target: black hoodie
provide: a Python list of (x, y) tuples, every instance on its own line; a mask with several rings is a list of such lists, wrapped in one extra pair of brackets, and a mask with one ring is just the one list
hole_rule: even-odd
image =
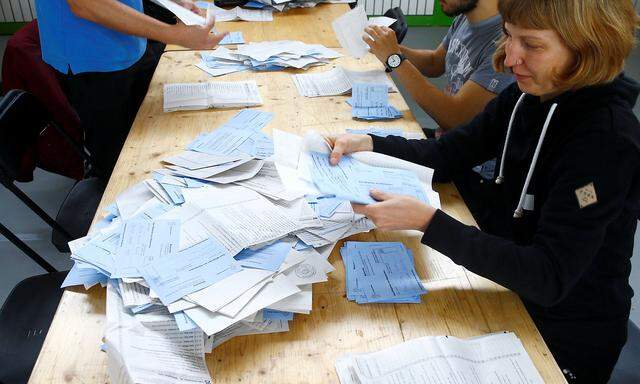
[[(495, 157), (501, 164), (510, 118), (514, 115), (504, 158), (503, 183), (489, 185), (495, 198), (487, 203), (493, 212), (484, 232), (464, 225), (438, 210), (425, 233), (422, 242), (448, 256), (455, 262), (512, 290), (519, 294), (554, 354), (571, 339), (584, 348), (598, 348), (606, 341), (622, 346), (633, 292), (628, 283), (635, 230), (639, 211), (640, 183), (640, 126), (632, 111), (639, 92), (638, 84), (621, 74), (613, 83), (565, 93), (545, 102), (526, 94), (514, 114), (513, 111), (522, 94), (515, 83), (487, 105), (486, 109), (471, 122), (452, 131), (438, 140), (409, 140), (399, 137), (380, 138), (373, 136), (374, 150), (434, 168), (434, 181), (449, 181), (451, 177)], [(545, 123), (554, 104), (558, 105), (551, 117), (528, 188), (521, 217), (513, 218)], [(497, 166), (494, 178), (499, 178)]]

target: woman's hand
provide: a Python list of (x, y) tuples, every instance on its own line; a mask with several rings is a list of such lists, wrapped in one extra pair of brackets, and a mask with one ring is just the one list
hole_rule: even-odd
[(387, 193), (376, 190), (371, 190), (371, 196), (379, 202), (367, 205), (351, 204), (355, 213), (363, 214), (373, 221), (378, 228), (383, 231), (406, 230), (417, 230), (425, 232), (431, 221), (436, 211), (436, 209), (412, 197)]
[(370, 46), (370, 52), (374, 54), (383, 64), (387, 64), (387, 58), (393, 54), (400, 54), (401, 50), (396, 38), (395, 32), (391, 28), (373, 25), (365, 28), (364, 32), (367, 33), (363, 36), (363, 40)]
[(353, 134), (342, 134), (344, 135), (326, 137), (327, 141), (332, 148), (330, 159), (330, 162), (333, 166), (338, 164), (343, 155), (361, 151), (373, 151), (373, 140), (369, 135)]

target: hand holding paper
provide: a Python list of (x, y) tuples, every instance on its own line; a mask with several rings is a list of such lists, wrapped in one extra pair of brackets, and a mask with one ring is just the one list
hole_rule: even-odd
[(354, 212), (366, 216), (373, 221), (377, 228), (382, 231), (407, 230), (416, 230), (425, 232), (435, 213), (436, 209), (424, 203), (413, 197), (394, 194), (373, 190), (370, 195), (379, 202), (367, 205), (352, 204)]

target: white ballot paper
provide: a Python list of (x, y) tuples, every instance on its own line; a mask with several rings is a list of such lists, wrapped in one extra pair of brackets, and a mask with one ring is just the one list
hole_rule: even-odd
[(169, 112), (181, 110), (195, 110), (211, 108), (230, 108), (262, 105), (262, 100), (257, 85), (254, 81), (239, 81), (237, 82), (216, 82), (194, 83), (172, 83), (164, 85), (164, 103), (163, 107), (165, 112)]
[(439, 336), (414, 339), (381, 351), (372, 353), (348, 355), (341, 358), (336, 362), (336, 368), (341, 384), (412, 384), (445, 383), (471, 384), (510, 383), (543, 384), (542, 379), (519, 339), (512, 333), (498, 333), (465, 340), (449, 336)]
[(359, 5), (333, 21), (332, 26), (340, 45), (344, 48), (354, 57), (359, 59), (365, 56), (369, 52), (369, 47), (363, 40), (364, 30), (368, 23), (367, 16), (363, 5)]
[(387, 84), (389, 92), (397, 92), (397, 88), (389, 79), (387, 75), (383, 70), (355, 71), (349, 70), (341, 67), (337, 67), (332, 70), (318, 73), (300, 74), (292, 75), (292, 79), (300, 94), (307, 97), (331, 96), (349, 94), (354, 83), (366, 83)]
[(165, 320), (142, 324), (125, 310), (121, 299), (115, 287), (109, 283), (107, 290), (107, 323), (105, 333), (105, 341), (107, 352), (107, 371), (112, 384), (147, 383), (161, 384), (186, 383), (211, 384), (212, 380), (207, 368), (204, 357), (204, 335), (200, 329), (180, 332), (173, 316), (167, 315)]
[(234, 21), (239, 20), (253, 22), (260, 22), (273, 21), (272, 9), (248, 9), (237, 7), (228, 10), (214, 6), (209, 6), (215, 16), (217, 21)]
[(205, 25), (205, 18), (179, 5), (175, 2), (171, 0), (151, 0), (161, 6), (165, 8), (171, 12), (186, 25)]

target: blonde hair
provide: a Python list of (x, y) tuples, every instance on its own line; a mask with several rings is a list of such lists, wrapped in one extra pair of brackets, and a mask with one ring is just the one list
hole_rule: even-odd
[[(564, 89), (574, 89), (606, 83), (614, 80), (623, 69), (625, 60), (632, 50), (636, 42), (635, 33), (638, 26), (638, 16), (631, 1), (627, 0), (499, 0), (499, 9), (504, 22), (531, 29), (549, 29), (555, 31), (574, 55), (575, 63), (567, 72), (555, 74), (554, 84)], [(503, 36), (498, 42), (493, 61), (495, 69), (500, 72), (504, 72), (506, 36)]]

